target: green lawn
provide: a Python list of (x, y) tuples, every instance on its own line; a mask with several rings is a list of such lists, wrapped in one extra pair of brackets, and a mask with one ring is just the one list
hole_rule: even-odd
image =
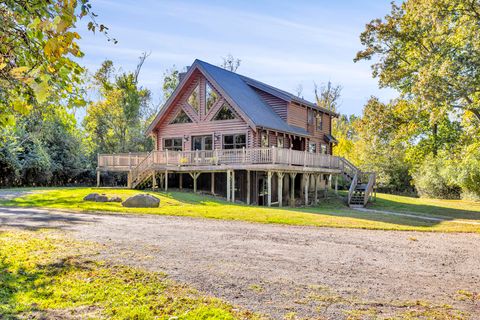
[(125, 266), (114, 266), (100, 261), (92, 261), (89, 257), (95, 250), (95, 245), (70, 240), (60, 234), (49, 231), (0, 231), (0, 319), (7, 319), (180, 319), (221, 319), (225, 320), (242, 319), (260, 319), (260, 317), (247, 311), (242, 311), (218, 299), (206, 296), (187, 286), (176, 283), (166, 278), (164, 274), (145, 271)]
[[(105, 203), (87, 202), (82, 200), (84, 196), (91, 192), (104, 193), (110, 196), (119, 196), (123, 198), (142, 192), (137, 190), (96, 188), (48, 188), (44, 189), (23, 189), (32, 193), (10, 200), (0, 200), (0, 206), (16, 206), (54, 208), (85, 212), (111, 212), (184, 216), (231, 220), (238, 220), (261, 223), (276, 223), (280, 224), (354, 228), (394, 230), (406, 230), (452, 232), (480, 232), (480, 204), (461, 201), (428, 200), (379, 194), (373, 208), (377, 209), (395, 211), (406, 211), (433, 216), (440, 215), (451, 220), (440, 222), (423, 220), (415, 218), (373, 213), (369, 213), (352, 210), (343, 205), (341, 201), (331, 201), (316, 208), (271, 208), (233, 204), (212, 197), (180, 192), (147, 192), (161, 198), (161, 207), (152, 209), (128, 208), (122, 207), (120, 203)], [(477, 224), (459, 223), (457, 221), (470, 222), (477, 222)]]

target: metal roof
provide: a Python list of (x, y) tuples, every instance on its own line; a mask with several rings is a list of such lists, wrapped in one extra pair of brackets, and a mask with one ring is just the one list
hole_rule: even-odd
[(316, 109), (329, 114), (335, 115), (336, 114), (326, 109), (321, 108), (317, 105), (295, 96), (292, 94), (264, 83), (208, 63), (201, 60), (196, 59), (172, 95), (147, 130), (147, 134), (151, 132), (158, 122), (179, 91), (193, 71), (197, 68), (225, 94), (227, 99), (235, 105), (251, 122), (256, 127), (278, 131), (297, 135), (308, 136), (308, 132), (304, 129), (296, 126), (290, 125), (285, 121), (257, 94), (253, 88), (266, 92), (288, 102), (296, 102)]

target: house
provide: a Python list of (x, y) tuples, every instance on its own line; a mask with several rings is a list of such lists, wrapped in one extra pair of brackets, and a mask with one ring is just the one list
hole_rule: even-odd
[(363, 174), (345, 159), (333, 156), (332, 151), (336, 141), (331, 132), (332, 119), (336, 114), (304, 99), (251, 78), (229, 71), (200, 60), (195, 60), (185, 73), (181, 74), (179, 84), (147, 130), (146, 134), (151, 135), (155, 142), (155, 149), (147, 154), (98, 155), (98, 183), (101, 171), (124, 171), (128, 173), (128, 187), (142, 187), (149, 183), (153, 189), (159, 185), (166, 190), (170, 187), (181, 189), (187, 187), (225, 197), (230, 201), (241, 201), (248, 204), (267, 205), (295, 205), (298, 200), (303, 204), (316, 204), (319, 199), (319, 193), (335, 180), (335, 189), (338, 176), (342, 176), (351, 181), (349, 201), (364, 205), (373, 189), (374, 175)]

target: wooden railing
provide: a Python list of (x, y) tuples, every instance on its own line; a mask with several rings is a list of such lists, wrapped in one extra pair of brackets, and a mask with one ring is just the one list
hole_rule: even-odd
[(369, 176), (368, 182), (366, 188), (365, 187), (364, 200), (364, 204), (365, 206), (368, 202), (371, 195), (372, 195), (374, 186), (376, 182), (376, 173), (374, 172), (371, 172), (367, 173)]
[[(344, 159), (330, 155), (311, 153), (304, 151), (271, 147), (273, 148), (254, 148), (232, 149), (201, 150), (193, 151), (172, 151), (168, 150), (160, 151), (153, 151), (150, 153), (114, 154), (99, 154), (98, 159), (98, 167), (106, 169), (129, 170), (140, 169), (140, 164), (158, 165), (197, 166), (240, 164), (278, 164), (319, 168), (324, 168), (341, 169), (345, 166)], [(142, 163), (150, 156), (150, 159), (144, 164)]]
[(358, 177), (358, 173), (356, 173), (353, 177), (349, 190), (348, 194), (348, 198), (347, 203), (350, 204), (351, 202), (352, 196), (355, 191), (357, 185)]

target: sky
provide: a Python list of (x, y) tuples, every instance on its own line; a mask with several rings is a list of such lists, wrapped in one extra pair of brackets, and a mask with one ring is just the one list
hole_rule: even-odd
[(394, 97), (395, 91), (388, 89), (379, 89), (377, 80), (372, 78), (369, 61), (353, 63), (356, 52), (362, 48), (358, 37), (371, 19), (383, 17), (389, 12), (390, 0), (284, 1), (275, 0), (237, 1), (221, 1), (207, 0), (203, 1), (105, 0), (92, 0), (93, 11), (98, 15), (97, 21), (108, 26), (110, 35), (118, 40), (117, 45), (107, 41), (104, 35), (87, 31), (85, 19), (79, 24), (80, 46), (85, 54), (80, 63), (93, 73), (106, 58), (112, 60), (115, 66), (125, 71), (134, 71), (142, 52), (150, 53), (140, 73), (140, 84), (152, 91), (155, 104), (161, 101), (163, 73), (173, 66), (181, 69), (192, 64), (197, 58), (219, 66), (229, 53), (242, 61), (237, 72), (296, 94), (300, 85), (303, 89), (301, 96), (314, 102), (314, 82), (320, 85), (330, 81), (343, 87), (339, 113), (360, 115), (364, 105), (370, 96), (375, 95), (386, 101)]

